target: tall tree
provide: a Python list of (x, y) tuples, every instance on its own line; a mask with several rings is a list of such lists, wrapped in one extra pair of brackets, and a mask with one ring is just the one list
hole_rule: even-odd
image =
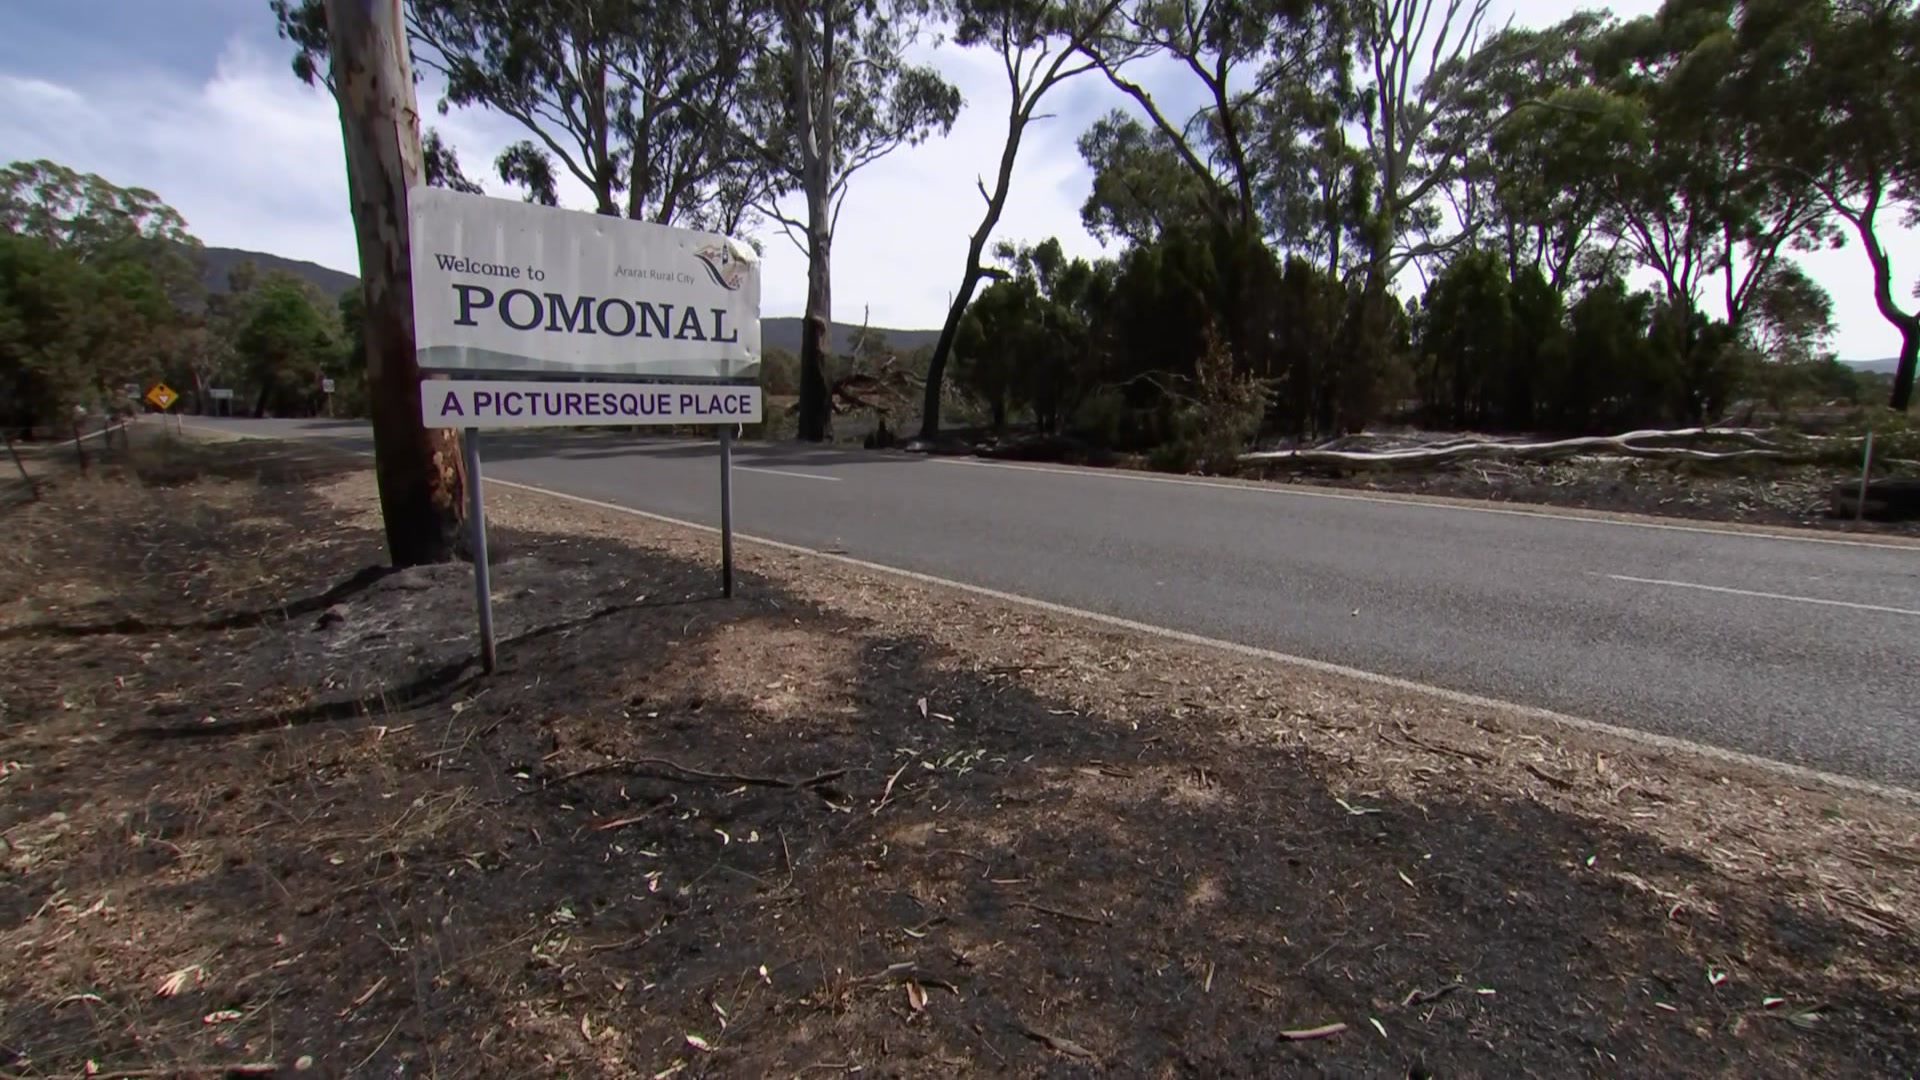
[(1081, 221), (1089, 233), (1104, 244), (1113, 240), (1134, 246), (1151, 243), (1172, 230), (1204, 227), (1212, 204), (1210, 182), (1189, 170), (1171, 137), (1117, 109), (1090, 126), (1078, 139), (1079, 152), (1093, 174), (1090, 191), (1081, 208)]
[(986, 204), (980, 222), (970, 237), (963, 272), (929, 362), (922, 413), (921, 438), (932, 439), (938, 434), (945, 371), (962, 318), (984, 274), (982, 261), (990, 237), (1004, 210), (1022, 140), (1042, 98), (1055, 86), (1095, 66), (1079, 51), (1102, 33), (1121, 0), (962, 0), (957, 13), (957, 41), (964, 46), (993, 49), (1001, 63), (1009, 91), (1007, 126), (993, 189), (989, 192), (983, 179), (976, 184)]
[(1598, 227), (1617, 146), (1629, 137), (1601, 89), (1587, 55), (1608, 23), (1603, 15), (1587, 12), (1545, 29), (1504, 28), (1462, 64), (1463, 86), (1443, 121), (1467, 152), (1456, 188), (1448, 188), (1461, 229), (1476, 242), (1493, 246), (1505, 254), (1509, 275), (1517, 280), (1523, 267), (1532, 265), (1562, 295), (1570, 289), (1600, 232)]
[(1745, 0), (1737, 31), (1744, 64), (1737, 86), (1771, 122), (1755, 130), (1763, 158), (1790, 180), (1805, 180), (1860, 243), (1872, 274), (1872, 294), (1879, 313), (1900, 335), (1901, 345), (1890, 397), (1891, 408), (1909, 408), (1920, 358), (1920, 308), (1903, 302), (1883, 230), (1902, 217), (1920, 219), (1920, 14), (1912, 0)]
[(203, 293), (194, 259), (199, 247), (179, 214), (150, 190), (121, 187), (103, 178), (44, 160), (16, 163), (0, 170), (0, 229), (51, 247), (83, 270), (66, 295), (76, 306), (68, 331), (81, 345), (77, 360), (88, 398), (104, 401), (116, 396), (120, 385), (160, 375), (191, 352)]
[[(779, 43), (763, 53), (756, 77), (757, 94), (742, 94), (736, 140), (770, 170), (774, 178), (759, 200), (758, 209), (778, 223), (808, 259), (808, 286), (802, 338), (798, 432), (802, 440), (819, 441), (827, 436), (830, 406), (824, 372), (831, 324), (831, 248), (840, 214), (855, 174), (902, 146), (916, 145), (935, 133), (949, 132), (961, 105), (961, 94), (931, 66), (911, 64), (906, 55), (933, 11), (927, 0), (773, 0)], [(805, 204), (804, 221), (785, 214), (775, 202), (778, 195), (798, 190)]]
[(452, 431), (424, 427), (415, 345), (407, 216), (408, 190), (423, 183), (421, 143), (400, 0), (327, 0), (325, 11), (332, 87), (341, 119), (349, 191), (361, 266), (361, 284), (365, 297), (367, 377), (375, 445), (375, 467), (390, 557), (400, 567), (446, 561), (452, 557), (454, 536), (463, 516), (464, 476), (458, 436)]
[[(1126, 94), (1203, 186), (1212, 220), (1243, 235), (1261, 232), (1262, 157), (1259, 145), (1271, 132), (1261, 132), (1255, 106), (1275, 94), (1317, 93), (1347, 69), (1347, 12), (1344, 0), (1133, 0), (1121, 6), (1104, 32), (1082, 47), (1114, 86)], [(1156, 96), (1136, 74), (1141, 63), (1170, 60), (1196, 84)], [(1185, 115), (1167, 101), (1198, 101)]]
[[(334, 90), (331, 73), (327, 66), (327, 17), (323, 0), (268, 0), (276, 20), (279, 36), (296, 46), (291, 66), (296, 77), (306, 85), (323, 87), (331, 94)], [(474, 194), (482, 193), (480, 186), (466, 176), (461, 167), (456, 150), (445, 142), (437, 130), (428, 127), (423, 138), (423, 171), (427, 184)]]
[(299, 414), (310, 412), (320, 396), (320, 385), (341, 348), (334, 316), (309, 284), (282, 272), (269, 273), (247, 297), (244, 314), (234, 329), (233, 345), (244, 364), (244, 372), (254, 394), (254, 416), (266, 416), (270, 410)]
[[(501, 179), (522, 189), (529, 201), (557, 206), (559, 180), (568, 176), (585, 188), (598, 213), (728, 231), (739, 224), (741, 176), (748, 160), (733, 152), (727, 116), (734, 95), (745, 86), (752, 54), (768, 27), (762, 4), (744, 0), (408, 0), (407, 34), (416, 61), (444, 82), (443, 113), (454, 107), (486, 108), (516, 121), (530, 136), (503, 149), (494, 166)], [(310, 83), (325, 79), (320, 63), (328, 46), (323, 22), (313, 15), (322, 0), (271, 0), (284, 36), (296, 44), (295, 73)], [(425, 148), (429, 182), (470, 189), (449, 148), (430, 132)]]
[(1771, 361), (1788, 364), (1802, 364), (1821, 359), (1834, 330), (1832, 299), (1826, 290), (1794, 262), (1779, 262), (1753, 290), (1752, 315), (1745, 325), (1746, 338), (1760, 355)]

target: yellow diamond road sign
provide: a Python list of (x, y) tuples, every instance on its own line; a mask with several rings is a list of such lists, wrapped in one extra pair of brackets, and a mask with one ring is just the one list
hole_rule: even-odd
[(178, 394), (164, 383), (156, 383), (146, 392), (145, 399), (163, 412), (169, 409), (178, 399)]

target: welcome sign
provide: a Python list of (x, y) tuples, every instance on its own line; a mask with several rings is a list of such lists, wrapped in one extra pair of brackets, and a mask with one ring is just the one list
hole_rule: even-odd
[(408, 192), (417, 360), (422, 371), (474, 375), (567, 375), (614, 379), (755, 380), (760, 362), (760, 260), (753, 248), (726, 236), (420, 186)]
[(421, 385), (422, 418), (427, 427), (478, 428), (749, 424), (761, 422), (762, 397), (758, 386), (593, 382), (424, 380)]

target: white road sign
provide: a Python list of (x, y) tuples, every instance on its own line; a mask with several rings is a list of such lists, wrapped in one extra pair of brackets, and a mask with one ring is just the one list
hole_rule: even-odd
[(422, 381), (422, 418), (427, 427), (456, 428), (661, 425), (709, 425), (760, 422), (763, 396), (757, 386), (701, 384), (587, 383), (543, 381), (487, 381), (432, 379)]
[(721, 235), (419, 186), (408, 192), (416, 342), (419, 367), (426, 371), (478, 374), (561, 373), (599, 377), (753, 379), (760, 363), (760, 260), (752, 247)]

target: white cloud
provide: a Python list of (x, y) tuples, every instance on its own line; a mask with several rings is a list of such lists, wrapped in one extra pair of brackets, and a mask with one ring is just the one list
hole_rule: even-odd
[[(195, 232), (209, 244), (263, 250), (351, 271), (357, 267), (335, 108), (326, 93), (302, 86), (291, 76), (283, 46), (265, 50), (238, 37), (225, 44), (211, 76), (198, 82), (151, 70), (91, 70), (85, 81), (54, 82), (0, 71), (0, 143), (13, 158), (47, 157), (125, 184), (152, 188), (184, 214)], [(837, 320), (856, 323), (868, 307), (875, 326), (937, 327), (983, 205), (974, 182), (998, 167), (1008, 95), (996, 57), (947, 45), (928, 52), (961, 88), (968, 102), (951, 135), (898, 151), (856, 176), (836, 241), (834, 295)], [(1081, 228), (1077, 209), (1087, 190), (1087, 174), (1073, 145), (1091, 110), (1124, 100), (1091, 74), (1056, 91), (1049, 108), (1070, 115), (1033, 124), (1022, 147), (1012, 195), (994, 238), (1030, 242), (1056, 235), (1072, 254), (1097, 255), (1100, 248)], [(1841, 332), (1835, 345), (1844, 357), (1892, 356), (1899, 338), (1874, 310), (1866, 264), (1856, 242), (1844, 250), (1803, 257), (1808, 268), (1833, 293)], [(435, 116), (433, 89), (422, 87), (422, 111), (460, 152), (467, 170), (497, 194), (507, 194), (491, 176), (491, 161), (501, 147), (521, 136), (510, 121), (478, 111)], [(763, 302), (769, 314), (797, 314), (805, 297), (804, 259), (775, 227), (763, 231), (769, 265)], [(1891, 243), (1903, 297), (1920, 263), (1920, 235), (1906, 230)], [(1526, 22), (1547, 22), (1575, 6), (1570, 0), (1545, 0)], [(577, 184), (561, 186), (568, 205), (586, 203)], [(1616, 5), (1631, 15), (1651, 0)]]

